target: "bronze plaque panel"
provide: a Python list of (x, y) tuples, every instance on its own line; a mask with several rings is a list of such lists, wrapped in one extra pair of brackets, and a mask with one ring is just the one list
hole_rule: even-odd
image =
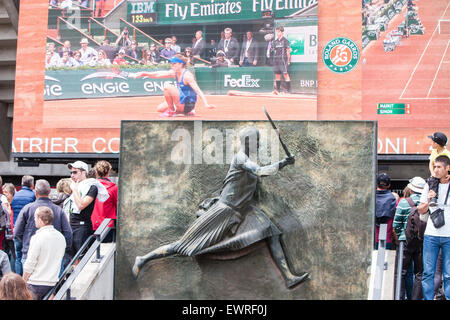
[(250, 125), (260, 131), (260, 147), (256, 161), (262, 167), (287, 157), (269, 121), (122, 121), (120, 156), (119, 199), (115, 291), (116, 299), (303, 299), (366, 299), (368, 291), (368, 268), (370, 264), (375, 200), (376, 140), (377, 124), (372, 121), (275, 121), (282, 139), (295, 159), (295, 164), (286, 166), (274, 175), (259, 178), (256, 193), (256, 204), (282, 233), (280, 237), (289, 267), (294, 274), (308, 273), (310, 278), (289, 290), (270, 252), (268, 243), (265, 239), (237, 251), (191, 256), (173, 255), (148, 262), (141, 270), (136, 280), (131, 272), (136, 256), (141, 256), (161, 246), (177, 241), (196, 220), (197, 207), (202, 201), (215, 195), (221, 188), (234, 154), (239, 148), (239, 130)]

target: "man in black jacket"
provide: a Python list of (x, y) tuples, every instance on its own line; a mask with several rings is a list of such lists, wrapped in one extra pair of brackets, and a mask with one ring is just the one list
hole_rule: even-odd
[(239, 51), (240, 53), (239, 47), (240, 49), (239, 44), (237, 40), (233, 37), (232, 36), (232, 29), (230, 28), (225, 28), (224, 32), (225, 36), (225, 38), (221, 39), (218, 45), (217, 50), (221, 50), (225, 52), (226, 58), (229, 59), (232, 64), (238, 64), (239, 60)]

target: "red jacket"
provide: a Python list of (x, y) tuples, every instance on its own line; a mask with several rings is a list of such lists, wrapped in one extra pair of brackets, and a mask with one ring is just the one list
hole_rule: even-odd
[[(93, 212), (92, 213), (91, 218), (93, 229), (94, 231), (98, 228), (105, 218), (110, 218), (115, 220), (117, 217), (117, 206), (118, 186), (107, 178), (100, 178), (99, 181), (101, 183), (105, 186), (109, 194), (109, 198), (104, 202), (100, 202), (96, 200)], [(113, 227), (113, 221), (107, 226)]]

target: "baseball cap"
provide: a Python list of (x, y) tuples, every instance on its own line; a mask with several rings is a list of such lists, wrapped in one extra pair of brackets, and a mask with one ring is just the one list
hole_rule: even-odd
[(426, 183), (426, 182), (423, 178), (419, 177), (415, 177), (411, 179), (410, 178), (408, 186), (407, 187), (417, 193), (421, 193)]
[(440, 132), (436, 132), (432, 134), (434, 135), (428, 136), (428, 137), (432, 139), (435, 142), (442, 146), (445, 146), (447, 142), (447, 137), (444, 133)]
[(79, 169), (86, 171), (87, 174), (89, 170), (88, 167), (88, 165), (84, 162), (80, 161), (76, 161), (76, 162), (68, 164), (68, 168), (70, 169), (74, 168)]
[(391, 181), (389, 176), (385, 173), (382, 173), (377, 176), (377, 186), (386, 187), (390, 185)]
[(186, 62), (181, 59), (175, 56), (174, 56), (171, 58), (167, 60), (171, 63), (179, 63), (186, 64), (184, 63)]
[(89, 44), (88, 43), (88, 39), (87, 38), (83, 38), (80, 42), (80, 44), (85, 43)]

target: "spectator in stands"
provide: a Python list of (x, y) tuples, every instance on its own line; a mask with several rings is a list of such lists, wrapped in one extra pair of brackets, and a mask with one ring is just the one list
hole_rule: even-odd
[(225, 28), (224, 31), (224, 39), (221, 39), (217, 47), (217, 51), (221, 50), (225, 53), (225, 57), (232, 63), (230, 64), (238, 64), (239, 62), (239, 44), (237, 40), (233, 37), (232, 36), (232, 29), (230, 28)]
[(70, 222), (73, 232), (72, 253), (74, 254), (79, 251), (82, 246), (89, 236), (93, 234), (93, 230), (91, 218), (93, 210), (95, 205), (95, 201), (105, 201), (109, 196), (105, 187), (95, 179), (87, 179), (87, 175), (89, 171), (88, 165), (84, 162), (80, 161), (75, 161), (77, 162), (67, 164), (70, 170), (72, 181), (70, 187), (72, 190), (71, 196), (67, 199), (70, 210)]
[(177, 43), (177, 38), (174, 34), (171, 38), (172, 39), (172, 43), (171, 48), (177, 53), (181, 53), (181, 47), (175, 43)]
[(251, 31), (247, 31), (246, 34), (246, 38), (244, 38), (240, 55), (239, 65), (244, 67), (251, 66), (256, 66), (258, 62), (259, 56), (259, 46), (255, 39), (253, 38), (253, 34)]
[[(96, 163), (94, 167), (95, 169), (96, 175), (101, 184), (103, 184), (108, 191), (109, 197), (105, 202), (96, 201), (93, 212), (91, 218), (94, 232), (98, 228), (105, 218), (110, 218), (116, 221), (117, 215), (117, 206), (118, 186), (108, 178), (112, 169), (111, 165), (108, 161), (101, 160)], [(106, 239), (105, 237), (105, 242), (111, 242), (113, 238), (112, 236), (112, 232), (110, 232)], [(110, 221), (109, 227), (114, 227), (114, 221)]]
[(129, 32), (128, 27), (124, 27), (124, 28), (121, 34), (118, 38), (115, 43), (115, 45), (121, 48), (125, 48), (126, 49), (131, 46), (131, 40), (129, 36)]
[(149, 49), (144, 51), (143, 56), (143, 57), (140, 63), (144, 65), (156, 65), (160, 63), (160, 56), (159, 52), (156, 48), (156, 47), (155, 43), (151, 42), (149, 46)]
[(105, 2), (107, 0), (95, 0), (95, 10), (94, 17), (99, 18), (97, 17), (102, 17), (104, 16), (104, 12)]
[(83, 62), (79, 59), (81, 59), (81, 52), (77, 50), (78, 51), (74, 51), (74, 56), (73, 56), (76, 63), (75, 67), (78, 67), (83, 65)]
[(134, 40), (132, 40), (130, 48), (126, 51), (126, 54), (131, 57), (137, 60), (140, 60), (142, 54), (139, 49), (138, 46), (137, 42)]
[(216, 43), (214, 39), (211, 39), (210, 44), (208, 47), (208, 49), (207, 58), (212, 62), (214, 62), (216, 59), (217, 50)]
[(61, 265), (66, 249), (66, 239), (52, 224), (54, 217), (52, 210), (48, 207), (44, 206), (40, 206), (35, 210), (34, 219), (34, 224), (38, 231), (31, 237), (28, 255), (23, 265), (24, 272), (23, 277), (34, 294), (36, 300), (42, 300), (54, 287), (58, 281), (58, 277), (61, 269)]
[(125, 59), (125, 51), (123, 48), (119, 50), (118, 56), (114, 59), (113, 64), (116, 65), (128, 65), (128, 61), (126, 60)]
[[(34, 191), (34, 177), (26, 175), (22, 177), (21, 185), (21, 189), (14, 196), (11, 204), (13, 213), (13, 222), (14, 228), (13, 233), (16, 234), (16, 225), (18, 217), (22, 210), (26, 205), (35, 201), (36, 197)], [(15, 272), (22, 275), (22, 241), (14, 237), (15, 254), (16, 258), (15, 265)]]
[(110, 40), (107, 38), (105, 38), (102, 42), (102, 44), (103, 45), (99, 46), (97, 50), (103, 50), (106, 54), (107, 58), (112, 62), (115, 58), (120, 48), (118, 47), (114, 47), (110, 45)]
[(227, 67), (232, 63), (227, 59), (225, 57), (225, 53), (221, 50), (220, 49), (217, 53), (217, 58), (213, 64), (212, 63), (211, 67)]
[(60, 47), (59, 54), (61, 58), (63, 57), (63, 53), (67, 51), (68, 52), (70, 57), (73, 57), (73, 53), (71, 49), (71, 44), (69, 40), (65, 40), (63, 45), (64, 46)]
[[(434, 296), (434, 279), (439, 251), (442, 250), (444, 285), (444, 293), (447, 300), (450, 299), (450, 213), (450, 209), (448, 197), (448, 193), (450, 190), (450, 184), (446, 178), (450, 169), (450, 159), (444, 155), (440, 155), (434, 161), (434, 177), (439, 178), (438, 193), (430, 189), (428, 184), (426, 184), (422, 193), (420, 200), (420, 204), (418, 208), (419, 213), (426, 216), (430, 212), (440, 209), (444, 211), (445, 225), (436, 228), (430, 218), (428, 218), (423, 244), (423, 271), (422, 282), (423, 296), (424, 300), (433, 300)], [(430, 207), (430, 202), (433, 197), (437, 197), (437, 204), (443, 208), (435, 207)]]
[[(15, 273), (15, 248), (13, 238), (13, 231), (14, 227), (13, 220), (13, 213), (11, 205), (14, 196), (16, 191), (14, 185), (11, 183), (5, 183), (2, 187), (3, 194), (1, 200), (1, 204), (4, 211), (8, 213), (9, 219), (10, 230), (6, 230), (2, 234), (0, 231), (0, 249), (4, 250), (8, 255), (11, 266), (11, 270)], [(1, 178), (0, 181), (1, 184)]]
[[(9, 259), (7, 253), (0, 249), (0, 280), (1, 280), (3, 276), (9, 273), (11, 273), (11, 268)], [(1, 296), (0, 299), (1, 301)]]
[(49, 197), (51, 191), (50, 184), (45, 180), (41, 179), (41, 180), (36, 181), (36, 201), (27, 205), (23, 208), (15, 226), (14, 234), (14, 238), (23, 242), (22, 253), (22, 264), (27, 257), (29, 249), (31, 237), (36, 233), (37, 229), (34, 217), (38, 208), (44, 206), (50, 208), (53, 214), (53, 218), (52, 223), (55, 228), (64, 235), (68, 250), (70, 249), (72, 242), (72, 230), (66, 216), (63, 211), (62, 208), (52, 202)]
[(187, 65), (189, 66), (193, 66), (195, 62), (194, 57), (192, 53), (192, 48), (187, 46), (182, 54), (187, 60)]
[(95, 65), (95, 63), (97, 59), (97, 51), (91, 47), (88, 46), (89, 43), (87, 38), (84, 38), (80, 41), (81, 47), (79, 51), (81, 54), (80, 60), (83, 64), (84, 65)]
[(98, 57), (96, 65), (99, 66), (111, 66), (111, 62), (108, 58), (105, 51), (101, 49), (99, 49), (98, 52)]
[(175, 55), (176, 53), (171, 47), (172, 43), (172, 39), (170, 38), (166, 38), (164, 42), (165, 46), (164, 49), (161, 50), (160, 54), (161, 56), (166, 58), (169, 59)]
[(47, 68), (56, 67), (59, 65), (60, 57), (55, 51), (55, 44), (52, 42), (47, 44), (46, 58), (45, 63), (45, 67)]
[(78, 65), (78, 62), (72, 57), (70, 55), (68, 51), (64, 51), (62, 57), (60, 60), (58, 66), (61, 67), (70, 67), (70, 68), (79, 66)]
[(412, 300), (422, 300), (422, 274), (423, 268), (422, 253), (423, 239), (413, 238), (415, 239), (407, 239), (406, 232), (408, 217), (412, 208), (408, 198), (410, 198), (417, 207), (419, 205), (421, 194), (426, 183), (424, 179), (420, 177), (413, 177), (403, 192), (404, 198), (399, 201), (394, 218), (393, 225), (394, 230), (396, 233), (399, 241), (404, 241), (405, 244), (404, 249), (402, 265), (402, 276), (400, 296), (402, 300), (405, 298), (406, 278), (407, 272), (412, 264), (414, 267), (414, 271), (415, 279), (412, 292)]
[(387, 224), (386, 249), (391, 250), (392, 248), (393, 220), (395, 214), (396, 206), (396, 199), (392, 193), (389, 189), (391, 185), (390, 177), (386, 173), (382, 173), (377, 176), (376, 204), (376, 215), (375, 219), (376, 227), (375, 229), (376, 233), (376, 243), (375, 248), (378, 250), (380, 224)]
[(12, 272), (4, 275), (0, 282), (0, 300), (33, 300), (33, 295), (27, 286), (25, 280), (19, 275)]
[(206, 42), (203, 38), (203, 33), (201, 30), (197, 30), (195, 34), (195, 42), (193, 42), (192, 48), (192, 52), (193, 56), (198, 57), (203, 57), (206, 46)]
[(72, 1), (73, 0), (62, 0), (62, 2), (60, 4), (60, 8), (63, 9), (71, 9), (73, 4)]

